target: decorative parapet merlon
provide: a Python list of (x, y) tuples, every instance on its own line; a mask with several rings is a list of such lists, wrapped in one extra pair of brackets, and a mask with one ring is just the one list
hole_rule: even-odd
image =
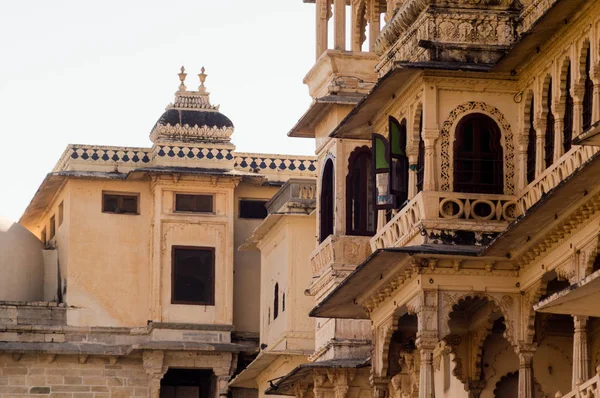
[(517, 216), (517, 205), (515, 196), (426, 191), (421, 192), (372, 238), (370, 243), (373, 250), (404, 246), (424, 230), (447, 231), (468, 231), (476, 233), (497, 233), (503, 231)]
[(69, 170), (69, 164), (71, 161), (95, 163), (100, 164), (121, 164), (134, 166), (139, 165), (140, 167), (150, 162), (150, 148), (144, 148), (107, 146), (73, 145), (69, 145), (58, 162), (53, 171), (56, 172)]
[(266, 205), (269, 214), (278, 213), (284, 213), (288, 214), (292, 213), (309, 214), (316, 209), (316, 181), (312, 179), (289, 179), (282, 187), (271, 199)]
[(277, 171), (309, 176), (316, 176), (316, 158), (311, 156), (276, 155), (247, 153), (235, 153), (234, 158), (234, 167), (241, 171), (261, 173), (275, 173)]
[(590, 146), (574, 146), (570, 151), (561, 157), (558, 161), (548, 168), (530, 184), (528, 185), (519, 197), (518, 202), (519, 215), (524, 214), (545, 195), (560, 184), (564, 180), (576, 171), (586, 163), (600, 151), (600, 147)]

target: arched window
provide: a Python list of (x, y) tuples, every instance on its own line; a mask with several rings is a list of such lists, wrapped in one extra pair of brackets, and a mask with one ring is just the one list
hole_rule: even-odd
[(545, 163), (546, 169), (552, 165), (554, 157), (554, 148), (555, 122), (555, 118), (552, 111), (552, 78), (549, 79), (548, 87), (546, 105), (547, 116), (546, 120), (545, 143)]
[(371, 150), (368, 147), (364, 146), (354, 150), (349, 157), (349, 167), (346, 184), (347, 190), (347, 207), (346, 211), (347, 215), (346, 222), (348, 235), (370, 236), (374, 235), (376, 228), (376, 214), (374, 206), (373, 177), (373, 162)]
[(423, 124), (423, 114), (422, 111), (420, 115), (419, 126), (419, 143), (418, 148), (417, 171), (417, 192), (422, 192), (424, 183), (425, 159), (425, 144), (422, 136)]
[(536, 163), (536, 131), (534, 125), (534, 119), (535, 115), (534, 110), (534, 98), (532, 98), (529, 111), (529, 123), (528, 136), (527, 159), (527, 183), (532, 183), (535, 179), (536, 169), (535, 171)]
[(591, 127), (592, 123), (593, 94), (594, 84), (591, 77), (591, 46), (588, 46), (587, 51), (585, 65), (585, 88), (583, 102), (583, 131), (587, 130)]
[(392, 194), (396, 196), (396, 202), (400, 207), (408, 200), (408, 168), (409, 164), (406, 152), (407, 131), (406, 118), (400, 124), (394, 117), (389, 117), (389, 131), (390, 149), (391, 169), (390, 190)]
[(574, 103), (573, 98), (571, 94), (571, 88), (572, 72), (571, 65), (570, 61), (567, 70), (566, 84), (565, 93), (566, 97), (565, 102), (564, 128), (563, 133), (563, 145), (564, 153), (566, 153), (570, 150), (572, 145), (573, 127)]
[(334, 168), (333, 161), (330, 159), (326, 160), (322, 175), (322, 182), (320, 200), (320, 225), (319, 242), (323, 242), (329, 235), (333, 234), (334, 214)]
[(482, 114), (471, 114), (461, 120), (456, 129), (456, 138), (454, 146), (454, 188), (455, 192), (503, 194), (503, 153), (500, 141), (500, 129), (492, 119)]
[(279, 288), (278, 283), (276, 283), (274, 288), (273, 309), (273, 318), (274, 320), (277, 319), (279, 312)]

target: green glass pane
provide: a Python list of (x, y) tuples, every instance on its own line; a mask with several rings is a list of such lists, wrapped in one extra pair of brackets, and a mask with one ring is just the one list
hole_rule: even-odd
[(386, 151), (386, 144), (383, 138), (379, 136), (375, 136), (373, 140), (374, 150), (375, 161), (375, 165), (376, 169), (389, 169), (389, 164), (387, 160)]
[(396, 122), (392, 121), (390, 123), (390, 140), (392, 155), (401, 156), (405, 156), (404, 149), (400, 146), (401, 138), (401, 133), (400, 126)]

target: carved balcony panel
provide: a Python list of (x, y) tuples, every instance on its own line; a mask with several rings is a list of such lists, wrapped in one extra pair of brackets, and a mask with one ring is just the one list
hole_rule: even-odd
[(425, 243), (467, 243), (452, 240), (466, 239), (459, 236), (464, 235), (472, 236), (474, 244), (481, 243), (488, 235), (493, 236), (503, 231), (518, 215), (516, 197), (507, 195), (496, 195), (443, 192), (427, 192), (420, 193), (371, 239), (371, 246), (373, 250)]
[(314, 99), (333, 94), (337, 95), (342, 94), (367, 94), (373, 87), (377, 80), (377, 76), (374, 69), (378, 59), (376, 55), (372, 53), (342, 51), (336, 50), (327, 50), (320, 57), (304, 79), (304, 83), (308, 86), (310, 95)]
[(381, 60), (377, 67), (380, 77), (393, 67), (395, 62), (454, 62), (489, 65), (494, 64), (515, 41), (519, 14), (520, 2), (516, 0), (406, 0), (398, 9), (376, 39), (375, 50)]
[(600, 147), (588, 146), (574, 146), (571, 150), (560, 158), (560, 160), (547, 169), (530, 184), (525, 189), (519, 196), (518, 205), (519, 215), (524, 214), (547, 193), (559, 185), (562, 181), (566, 179), (592, 158), (600, 149)]
[(371, 237), (355, 236), (341, 236), (331, 235), (319, 245), (311, 255), (310, 260), (313, 273), (313, 277), (318, 277), (331, 268), (351, 271), (371, 254), (371, 249), (369, 243)]
[(284, 213), (288, 214), (292, 213), (309, 214), (316, 209), (316, 181), (312, 179), (289, 179), (282, 187), (271, 199), (266, 205), (269, 214), (276, 213)]

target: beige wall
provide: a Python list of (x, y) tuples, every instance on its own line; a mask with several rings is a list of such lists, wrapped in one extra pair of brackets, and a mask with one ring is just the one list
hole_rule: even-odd
[(277, 191), (277, 187), (264, 187), (242, 183), (235, 190), (234, 205), (234, 292), (233, 317), (236, 331), (259, 333), (260, 327), (260, 297), (261, 275), (261, 260), (259, 252), (246, 250), (241, 252), (237, 250), (251, 235), (254, 230), (260, 225), (263, 220), (257, 219), (243, 219), (239, 217), (239, 199), (258, 199), (269, 200)]
[[(70, 190), (70, 226), (68, 267), (66, 271), (66, 302), (76, 308), (68, 313), (68, 324), (79, 326), (144, 326), (149, 318), (149, 267), (151, 196), (148, 182), (129, 182), (98, 180), (73, 180), (69, 182)], [(138, 215), (102, 213), (102, 191), (109, 191), (140, 194)]]

